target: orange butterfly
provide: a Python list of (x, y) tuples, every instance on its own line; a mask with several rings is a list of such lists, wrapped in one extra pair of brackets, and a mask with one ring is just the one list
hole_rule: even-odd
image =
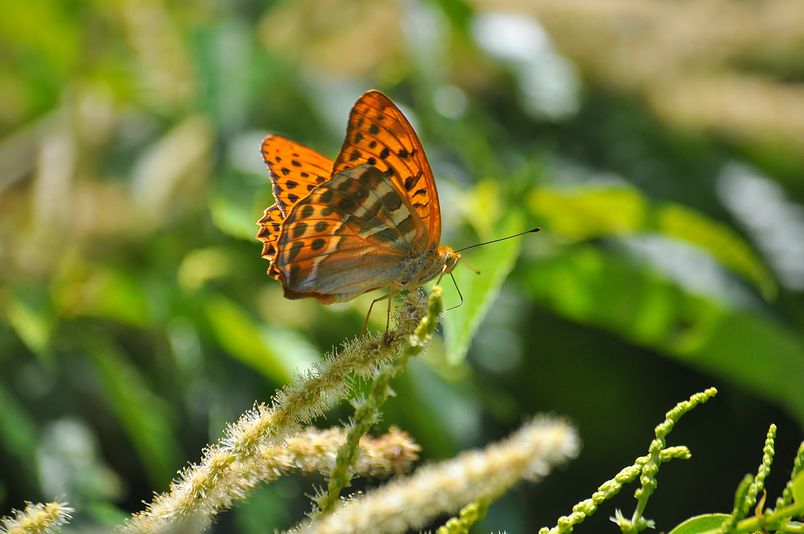
[(306, 147), (276, 135), (267, 135), (262, 144), (262, 153), (272, 181), (275, 204), (266, 209), (258, 224), (260, 228), (257, 236), (263, 243), (262, 256), (270, 261), (268, 275), (281, 282), (286, 298), (313, 297), (325, 304), (347, 301), (371, 290), (388, 287), (388, 295), (374, 300), (390, 299), (394, 293), (419, 287), (437, 276), (451, 273), (461, 256), (451, 248), (440, 246), (441, 216), (435, 181), (420, 141), (407, 119), (388, 97), (374, 89), (361, 95), (351, 110), (345, 140), (335, 162)]

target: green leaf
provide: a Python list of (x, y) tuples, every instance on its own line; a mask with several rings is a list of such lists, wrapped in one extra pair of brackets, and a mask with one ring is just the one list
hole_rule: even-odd
[(714, 531), (720, 527), (730, 516), (727, 514), (718, 513), (716, 514), (706, 514), (690, 518), (681, 523), (669, 532), (669, 534), (701, 534)]
[(534, 189), (528, 199), (528, 204), (532, 212), (536, 214), (542, 225), (554, 233), (572, 239), (580, 240), (609, 235), (627, 235), (636, 231), (646, 223), (648, 206), (647, 202), (637, 190), (619, 187), (577, 188), (568, 190), (545, 186)]
[(293, 374), (301, 368), (306, 368), (319, 359), (318, 351), (302, 337), (294, 332), (271, 325), (260, 325), (238, 305), (223, 297), (219, 296), (209, 300), (206, 305), (207, 316), (213, 332), (221, 346), (232, 356), (277, 383), (286, 383), (292, 378)]
[(130, 515), (114, 505), (107, 502), (92, 502), (87, 505), (87, 512), (96, 522), (110, 530), (119, 525), (123, 524), (130, 516)]
[(257, 230), (256, 221), (260, 218), (261, 214), (255, 216), (247, 210), (243, 209), (241, 202), (236, 199), (232, 199), (219, 194), (210, 200), (210, 211), (214, 223), (218, 229), (227, 234), (234, 237), (257, 242), (256, 238)]
[(37, 425), (34, 418), (26, 412), (24, 408), (4, 387), (0, 386), (0, 441), (3, 445), (3, 450), (14, 457), (16, 461), (34, 469), (36, 465), (37, 435)]
[(240, 268), (231, 251), (225, 247), (207, 247), (193, 250), (187, 253), (180, 264), (177, 277), (180, 284), (185, 290), (196, 290), (202, 287), (209, 281), (229, 276)]
[(793, 500), (795, 504), (800, 506), (804, 505), (804, 470), (796, 476), (792, 482), (792, 490)]
[(747, 242), (729, 227), (689, 208), (670, 203), (653, 205), (635, 189), (620, 187), (587, 187), (582, 188), (562, 189), (551, 187), (536, 188), (530, 195), (528, 205), (550, 232), (573, 240), (581, 240), (606, 236), (630, 236), (638, 233), (653, 232), (694, 245), (705, 251), (724, 266), (754, 285), (768, 299), (775, 297), (777, 288), (774, 280)]
[[(500, 289), (505, 279), (512, 269), (521, 249), (521, 237), (475, 249), (462, 256), (467, 266), (458, 265), (453, 273), (458, 287), (464, 299), (463, 305), (445, 312), (443, 318), (447, 360), (452, 364), (458, 364), (464, 359), (468, 351), (472, 337)], [(506, 236), (523, 230), (522, 217), (511, 215), (497, 228), (499, 236)], [(447, 287), (450, 281), (443, 279), (441, 285)], [(471, 267), (480, 271), (479, 275), (466, 267)], [(450, 304), (448, 296), (446, 303), (447, 308), (454, 304)]]
[(170, 410), (163, 400), (152, 393), (138, 370), (125, 357), (117, 346), (109, 339), (105, 339), (101, 333), (96, 331), (86, 338), (92, 340), (87, 346), (89, 360), (97, 373), (111, 407), (130, 439), (152, 482), (160, 487), (170, 480), (181, 465), (181, 454), (178, 442), (172, 430), (174, 426), (170, 420)]
[(56, 291), (56, 300), (63, 313), (69, 315), (108, 318), (139, 327), (146, 327), (151, 319), (150, 302), (141, 282), (135, 274), (122, 268), (99, 265), (92, 268), (79, 280), (71, 280), (60, 285)]
[(745, 241), (726, 225), (709, 219), (694, 211), (679, 205), (666, 204), (660, 207), (657, 212), (657, 226), (659, 231), (665, 235), (693, 244), (705, 250), (718, 261), (759, 288), (766, 300), (776, 297), (777, 288), (773, 279)]
[(13, 328), (18, 336), (31, 352), (40, 357), (49, 360), (50, 352), (50, 340), (54, 322), (47, 305), (41, 302), (35, 302), (36, 298), (18, 291), (10, 299), (7, 310), (7, 316), (9, 323)]
[(686, 293), (671, 282), (637, 265), (629, 258), (606, 252), (592, 246), (571, 248), (564, 254), (532, 264), (528, 272), (528, 281), (532, 296), (561, 315), (582, 323), (611, 330), (634, 342), (651, 348), (718, 377), (739, 383), (768, 399), (774, 399), (785, 407), (804, 424), (804, 351), (797, 334), (773, 318), (746, 310), (732, 310), (705, 298)]

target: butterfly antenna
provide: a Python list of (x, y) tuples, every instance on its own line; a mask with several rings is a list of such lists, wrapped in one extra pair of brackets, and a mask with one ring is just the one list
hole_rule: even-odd
[(538, 232), (542, 229), (538, 226), (529, 230), (518, 233), (513, 235), (484, 242), (472, 245), (457, 250), (454, 252), (460, 252), (477, 247), (506, 240), (521, 236), (530, 233), (534, 233)]
[(462, 264), (473, 272), (478, 275), (482, 274), (481, 273), (480, 271), (469, 264), (466, 260), (462, 259), (461, 262)]

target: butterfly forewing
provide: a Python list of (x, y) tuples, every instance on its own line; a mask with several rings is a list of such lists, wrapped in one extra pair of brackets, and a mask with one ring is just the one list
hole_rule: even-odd
[(356, 103), (351, 111), (345, 140), (334, 166), (335, 173), (364, 164), (372, 165), (384, 173), (404, 198), (427, 230), (427, 248), (436, 248), (440, 240), (440, 209), (433, 175), (421, 144), (413, 128), (399, 109), (384, 95), (377, 91), (367, 91)]
[(347, 300), (370, 290), (390, 285), (399, 275), (403, 259), (420, 254), (427, 240), (427, 230), (418, 216), (381, 171), (370, 165), (363, 165), (337, 174), (330, 180), (316, 188), (290, 210), (282, 226), (273, 267), (281, 276), (284, 283), (286, 296), (293, 298), (313, 296), (325, 303)]

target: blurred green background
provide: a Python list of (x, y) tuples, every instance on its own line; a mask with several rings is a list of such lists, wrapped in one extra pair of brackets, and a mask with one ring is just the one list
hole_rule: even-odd
[[(456, 248), (539, 224), (542, 233), (465, 253), (480, 277), (461, 266), (455, 272), (468, 303), (446, 314), (444, 334), (400, 379), (380, 426), (400, 425), (422, 443), (424, 460), (437, 460), (502, 437), (537, 411), (566, 415), (578, 426), (584, 446), (579, 459), (536, 486), (520, 485), (493, 506), (479, 531), (525, 532), (550, 523), (647, 449), (653, 428), (674, 403), (712, 384), (722, 393), (687, 417), (671, 436), (671, 444), (688, 444), (695, 457), (665, 466), (647, 515), (665, 529), (696, 513), (730, 510), (736, 483), (758, 464), (768, 424), (779, 424), (777, 468), (768, 485), (773, 498), (786, 480), (804, 425), (804, 8), (800, 0), (733, 1), (577, 0), (174, 2), (156, 0), (5, 2), (0, 23), (0, 456), (0, 507), (4, 512), (29, 500), (65, 499), (76, 508), (76, 530), (114, 524), (160, 490), (237, 416), (359, 330), (372, 294), (336, 307), (283, 299), (280, 285), (267, 278), (254, 223), (273, 199), (258, 149), (263, 135), (276, 131), (334, 158), (342, 141), (349, 107), (368, 87), (384, 90), (401, 106), (419, 132), (437, 178), (445, 226), (441, 242)], [(289, 478), (263, 488), (216, 523), (215, 532), (265, 532), (293, 525), (309, 508), (308, 495), (321, 478)], [(634, 509), (631, 488), (579, 531), (613, 531), (613, 508)], [(321, 426), (348, 419), (352, 409), (343, 402)], [(445, 283), (447, 307), (459, 301), (453, 287)], [(382, 329), (383, 314), (375, 314), (372, 328)]]

